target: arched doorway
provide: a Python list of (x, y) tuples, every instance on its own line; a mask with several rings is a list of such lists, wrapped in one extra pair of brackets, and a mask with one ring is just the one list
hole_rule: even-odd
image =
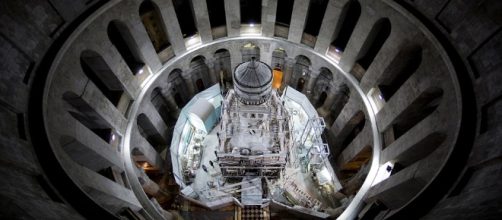
[(304, 78), (300, 78), (298, 81), (296, 88), (297, 90), (301, 92), (303, 90), (305, 82), (305, 79)]
[(198, 79), (196, 82), (196, 85), (199, 92), (203, 91), (204, 89), (205, 91), (205, 86), (203, 81), (202, 79)]
[(317, 102), (316, 103), (315, 107), (317, 108), (321, 107), (324, 103), (327, 97), (327, 93), (324, 91), (323, 91), (320, 96)]

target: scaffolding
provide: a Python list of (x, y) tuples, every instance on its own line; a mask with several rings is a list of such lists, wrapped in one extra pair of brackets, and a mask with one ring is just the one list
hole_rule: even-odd
[(293, 162), (293, 167), (298, 168), (301, 164), (302, 172), (312, 171), (320, 169), (323, 164), (329, 155), (329, 148), (327, 144), (322, 140), (322, 134), (326, 126), (323, 117), (313, 117), (308, 120), (300, 136), (295, 142), (295, 146), (293, 147), (295, 150), (296, 158)]

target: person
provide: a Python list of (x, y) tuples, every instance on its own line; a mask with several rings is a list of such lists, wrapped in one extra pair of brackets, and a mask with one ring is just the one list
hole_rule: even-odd
[(208, 172), (207, 168), (203, 163), (202, 168), (206, 173)]
[(209, 163), (214, 169), (214, 165), (212, 161), (210, 159)]

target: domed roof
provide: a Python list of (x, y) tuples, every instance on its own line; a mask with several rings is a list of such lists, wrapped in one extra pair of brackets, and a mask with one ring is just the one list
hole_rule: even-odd
[(241, 64), (236, 67), (234, 74), (234, 78), (237, 83), (243, 86), (253, 88), (257, 88), (262, 87), (270, 83), (272, 79), (272, 71), (270, 67), (264, 63), (253, 59), (253, 60)]
[(256, 105), (261, 104), (268, 100), (271, 94), (272, 88), (272, 69), (266, 64), (262, 62), (252, 59), (251, 61), (243, 63), (237, 66), (233, 74), (234, 89), (239, 100), (243, 103), (251, 105)]

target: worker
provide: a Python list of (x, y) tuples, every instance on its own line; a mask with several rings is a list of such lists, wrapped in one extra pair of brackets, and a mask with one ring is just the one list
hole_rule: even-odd
[(207, 168), (203, 163), (202, 168), (206, 173), (208, 172)]
[(214, 169), (214, 165), (212, 161), (210, 159), (209, 163)]

